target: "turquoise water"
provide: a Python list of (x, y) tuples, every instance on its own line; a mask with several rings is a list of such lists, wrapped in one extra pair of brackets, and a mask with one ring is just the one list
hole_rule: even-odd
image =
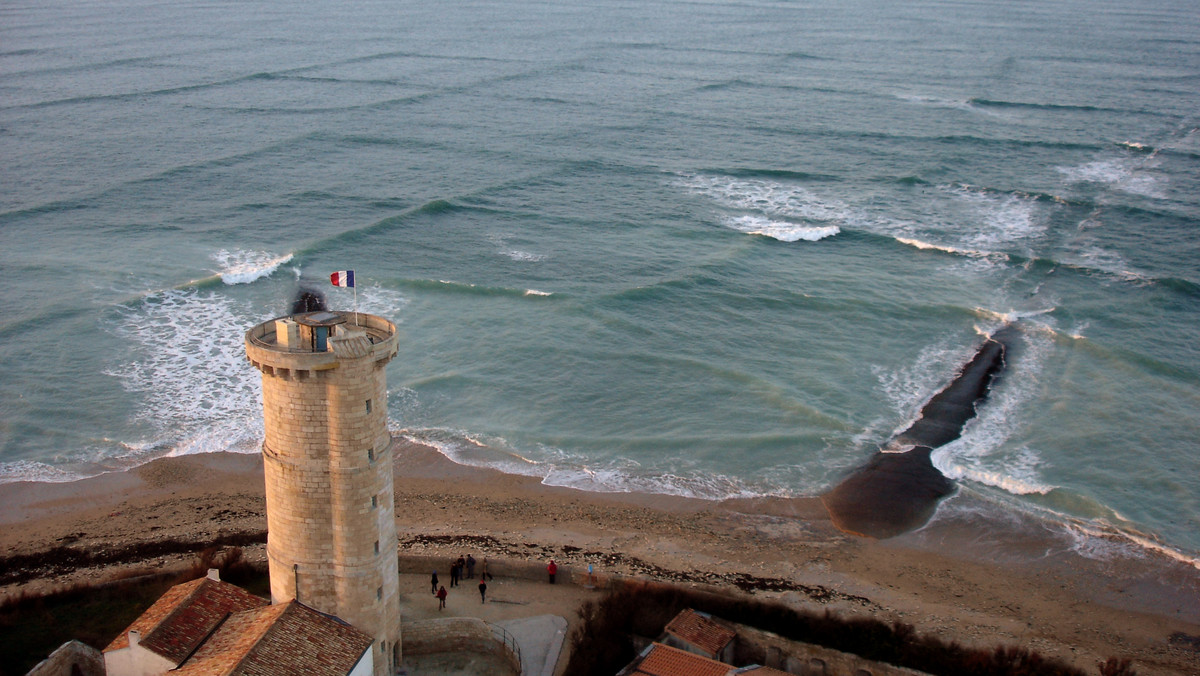
[[(286, 310), (299, 284), (320, 288), (333, 306), (379, 313), (399, 324), (401, 352), (388, 369), (393, 424), (459, 460), (539, 475), (548, 483), (600, 490), (645, 490), (707, 496), (821, 493), (908, 423), (992, 330), (1015, 320), (1023, 333), (1004, 377), (961, 439), (939, 450), (934, 461), (963, 488), (956, 498), (1037, 514), (1080, 538), (1115, 535), (1192, 560), (1200, 550), (1200, 373), (1195, 335), (1200, 322), (1200, 14), (1187, 2), (757, 2), (425, 3), (61, 1), (0, 7), (0, 261), (9, 300), (0, 324), (0, 479), (68, 480), (169, 455), (228, 449), (255, 453), (261, 437), (257, 374), (242, 357), (242, 331)], [(330, 271), (355, 269), (358, 295), (327, 285)]]

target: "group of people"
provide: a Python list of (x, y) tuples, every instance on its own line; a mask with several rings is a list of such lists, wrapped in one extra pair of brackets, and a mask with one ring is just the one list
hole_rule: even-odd
[[(450, 587), (458, 587), (461, 580), (474, 579), (476, 560), (470, 554), (459, 557), (451, 563), (450, 569), (451, 573)], [(431, 580), (431, 588), (433, 595), (439, 599), (439, 610), (445, 609), (448, 593), (445, 586), (439, 586), (438, 572), (433, 570)], [(479, 579), (478, 587), (482, 603), (486, 603), (487, 581), (494, 578), (488, 570), (488, 559), (484, 557)], [(550, 584), (555, 584), (558, 567), (554, 560), (550, 560), (547, 567), (548, 578)], [(589, 565), (588, 570), (590, 579), (593, 567)]]
[[(459, 586), (460, 581), (474, 579), (476, 562), (472, 555), (468, 555), (459, 557), (451, 563), (450, 569), (451, 573), (450, 587)], [(439, 600), (439, 610), (446, 608), (447, 588), (439, 585), (438, 573), (435, 569), (432, 574), (431, 583), (432, 592)], [(484, 558), (480, 572), (478, 587), (482, 603), (486, 603), (487, 581), (494, 578), (488, 570), (488, 560)]]

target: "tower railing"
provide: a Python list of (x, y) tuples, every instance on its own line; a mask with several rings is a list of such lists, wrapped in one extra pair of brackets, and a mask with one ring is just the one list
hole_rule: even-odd
[(521, 665), (523, 674), (523, 665), (521, 655), (521, 649), (514, 636), (502, 627), (485, 621), (493, 636), (515, 660), (516, 665)]

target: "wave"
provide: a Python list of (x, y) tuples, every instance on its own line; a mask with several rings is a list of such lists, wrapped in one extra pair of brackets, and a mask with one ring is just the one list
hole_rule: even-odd
[[(1130, 269), (1123, 259), (1096, 248), (1065, 253), (1056, 259), (1034, 255), (1027, 243), (1040, 241), (1052, 222), (1037, 209), (1062, 206), (1096, 208), (1093, 201), (1066, 198), (1052, 193), (992, 188), (962, 183), (936, 185), (940, 198), (954, 200), (943, 209), (935, 204), (936, 212), (967, 209), (966, 217), (939, 223), (936, 218), (911, 220), (845, 201), (822, 186), (809, 186), (787, 181), (708, 174), (674, 174), (676, 183), (685, 190), (712, 200), (719, 208), (736, 212), (717, 215), (723, 225), (741, 232), (771, 237), (785, 242), (816, 241), (837, 234), (858, 234), (892, 240), (907, 247), (955, 256), (992, 265), (1016, 265), (1048, 272), (1059, 268), (1111, 277), (1125, 284), (1158, 284), (1193, 297), (1200, 291), (1200, 282), (1180, 277), (1157, 277)], [(1138, 206), (1117, 205), (1106, 207), (1126, 216), (1174, 216)]]
[[(980, 191), (957, 185), (939, 186), (941, 194), (958, 202), (953, 208), (971, 210), (970, 217), (943, 224), (923, 222), (918, 215), (909, 220), (871, 206), (859, 206), (832, 195), (830, 190), (809, 187), (788, 182), (755, 178), (749, 179), (718, 175), (683, 175), (677, 180), (684, 189), (711, 199), (724, 208), (743, 213), (722, 216), (724, 225), (743, 232), (766, 235), (784, 241), (815, 241), (847, 230), (894, 238), (918, 248), (938, 248), (955, 252), (970, 252), (975, 258), (997, 262), (1005, 261), (1004, 254), (992, 254), (995, 246), (1039, 238), (1048, 226), (1035, 210), (1036, 199), (1010, 193)], [(940, 243), (935, 238), (954, 238), (954, 243)]]
[(1016, 108), (1055, 111), (1095, 112), (1102, 113), (1131, 114), (1146, 114), (1148, 111), (1123, 109), (1086, 105), (1012, 101), (996, 100), (975, 97), (967, 100), (968, 104), (976, 106), (991, 108)]
[[(209, 82), (202, 82), (152, 89), (102, 94), (93, 94), (55, 99), (7, 106), (0, 106), (0, 110), (36, 110), (50, 107), (112, 101), (139, 101), (151, 97), (172, 95), (225, 87), (236, 84), (275, 77), (269, 73), (256, 73)], [(110, 64), (92, 64), (80, 67), (84, 69), (93, 69), (106, 66)]]
[(280, 266), (291, 261), (294, 255), (290, 253), (278, 256), (266, 251), (257, 251), (237, 250), (231, 251), (222, 249), (211, 256), (221, 265), (221, 270), (217, 273), (223, 283), (230, 285), (239, 284), (247, 284), (262, 278), (271, 276)]
[(532, 298), (547, 298), (558, 297), (560, 294), (529, 288), (525, 289), (519, 288), (491, 286), (448, 280), (414, 279), (404, 279), (397, 282), (400, 286), (418, 291), (462, 295), (486, 297)]
[(512, 448), (508, 441), (500, 437), (475, 435), (456, 430), (438, 429), (405, 429), (397, 433), (415, 442), (429, 445), (456, 463), (499, 470), (511, 474), (536, 477), (546, 486), (566, 487), (597, 493), (637, 493), (678, 496), (711, 500), (758, 497), (776, 493), (751, 489), (741, 480), (712, 472), (699, 472), (687, 475), (668, 472), (648, 472), (637, 462), (622, 458), (600, 462), (565, 452), (557, 448), (539, 445), (536, 460)]
[(1008, 254), (936, 244), (913, 238), (901, 237), (895, 237), (896, 242), (922, 250), (932, 250), (972, 258), (985, 258), (1000, 261), (1007, 261), (1011, 258)]
[(1112, 158), (1092, 161), (1081, 165), (1054, 167), (1072, 183), (1083, 183), (1104, 184), (1124, 192), (1157, 199), (1166, 199), (1165, 187), (1166, 179), (1157, 174), (1148, 173), (1145, 169), (1153, 169), (1146, 158), (1135, 160), (1131, 158)]
[(972, 113), (986, 115), (999, 118), (1009, 117), (988, 109), (984, 106), (977, 105), (973, 99), (946, 98), (934, 96), (911, 94), (895, 94), (896, 98), (906, 102), (919, 105), (960, 110)]
[(841, 231), (837, 225), (812, 227), (785, 221), (772, 220), (762, 217), (748, 215), (726, 219), (725, 223), (728, 227), (744, 233), (769, 237), (784, 242), (808, 241), (813, 242), (836, 235)]
[(75, 481), (86, 478), (86, 474), (67, 470), (44, 463), (30, 460), (20, 460), (0, 463), (0, 483), (9, 483), (25, 481), (31, 482), (60, 483)]
[(739, 168), (726, 169), (718, 168), (712, 168), (700, 172), (706, 175), (723, 175), (738, 178), (756, 179), (755, 178), (791, 181), (822, 181), (831, 182), (838, 181), (839, 177), (832, 175), (781, 169)]

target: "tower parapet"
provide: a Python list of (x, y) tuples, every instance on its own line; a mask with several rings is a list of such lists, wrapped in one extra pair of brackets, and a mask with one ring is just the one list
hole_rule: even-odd
[(249, 361), (262, 372), (265, 439), (263, 445), (268, 531), (267, 551), (273, 604), (294, 599), (344, 620), (374, 637), (376, 675), (390, 673), (400, 660), (400, 622), (393, 479), (393, 441), (387, 427), (386, 364), (397, 354), (398, 340), (394, 324), (376, 315), (320, 310), (277, 318), (252, 327), (244, 337)]

